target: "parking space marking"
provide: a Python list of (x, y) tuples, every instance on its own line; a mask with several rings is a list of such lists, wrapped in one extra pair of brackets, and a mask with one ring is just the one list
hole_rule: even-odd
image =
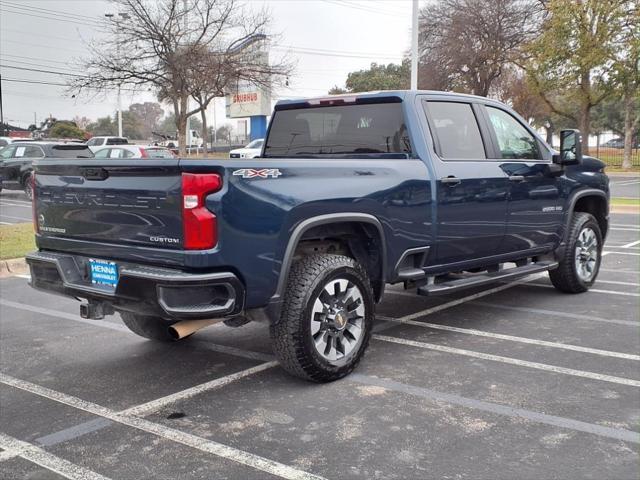
[(12, 225), (12, 223), (8, 222), (6, 222), (0, 221), (0, 224), (5, 225)]
[(534, 308), (524, 307), (518, 307), (493, 303), (478, 301), (474, 301), (470, 303), (492, 308), (530, 313), (582, 320), (594, 321), (598, 322), (622, 325), (637, 328), (640, 326), (640, 322), (611, 319), (607, 319), (589, 315), (577, 314), (552, 310)]
[(618, 281), (608, 280), (597, 279), (596, 282), (597, 283), (613, 284), (618, 285), (633, 286), (637, 287), (640, 286), (640, 284), (639, 283)]
[(471, 357), (541, 370), (568, 375), (636, 387), (640, 387), (640, 381), (630, 379), (584, 371), (523, 360), (468, 350), (400, 338), (374, 334), (372, 338), (382, 341), (431, 350)]
[(319, 480), (323, 478), (305, 471), (223, 444), (150, 421), (139, 417), (124, 415), (106, 407), (38, 385), (0, 373), (0, 383), (32, 393), (37, 395), (116, 422), (195, 449), (218, 456), (263, 472), (269, 473), (282, 478), (294, 480)]
[(433, 329), (497, 339), (535, 345), (540, 346), (574, 351), (628, 360), (640, 361), (640, 355), (636, 355), (610, 351), (574, 345), (528, 338), (488, 332), (475, 329), (470, 329), (451, 326), (411, 320), (406, 320), (402, 321), (391, 317), (382, 316), (378, 316), (379, 319), (400, 324), (410, 325)]
[(54, 455), (32, 444), (14, 438), (0, 432), (0, 446), (15, 456), (19, 456), (48, 470), (56, 473), (68, 479), (77, 480), (109, 480), (107, 477), (75, 464)]
[(603, 252), (603, 255), (607, 254), (608, 255), (615, 254), (620, 255), (639, 256), (640, 256), (640, 253), (636, 252), (629, 252), (609, 251), (605, 251), (607, 252)]
[(615, 269), (611, 268), (600, 267), (599, 270), (600, 271), (610, 272), (615, 273), (638, 274), (640, 274), (640, 271), (636, 270), (632, 270), (620, 268)]
[(271, 361), (251, 368), (209, 381), (193, 387), (162, 397), (140, 405), (119, 412), (123, 415), (144, 416), (154, 412), (167, 405), (196, 396), (200, 394), (226, 385), (248, 376), (274, 367), (278, 365), (278, 361)]
[(9, 203), (3, 202), (0, 206), (7, 206), (16, 207), (27, 208), (31, 209), (32, 208), (31, 204), (27, 204)]
[(640, 433), (624, 429), (617, 429), (566, 418), (528, 410), (460, 396), (405, 384), (395, 381), (356, 373), (352, 373), (346, 380), (353, 381), (362, 384), (379, 387), (396, 392), (403, 393), (439, 402), (443, 402), (455, 405), (514, 418), (521, 418), (529, 421), (591, 434), (604, 437), (635, 443), (640, 443)]
[(620, 248), (631, 248), (635, 246), (640, 244), (640, 240), (636, 240), (638, 241), (631, 242), (624, 245)]
[(33, 220), (29, 217), (19, 217), (8, 215), (1, 213), (0, 212), (0, 217), (11, 219), (20, 220), (31, 222)]
[(53, 446), (105, 428), (113, 424), (113, 422), (107, 419), (99, 418), (84, 422), (80, 424), (40, 437), (35, 440), (37, 444), (45, 447), (49, 446)]
[[(600, 293), (614, 295), (627, 296), (640, 297), (640, 293), (626, 292), (615, 291), (590, 288), (585, 294), (590, 292), (595, 293)], [(530, 283), (529, 285), (536, 287), (546, 288), (550, 288), (554, 289), (556, 288), (552, 285), (536, 283)]]

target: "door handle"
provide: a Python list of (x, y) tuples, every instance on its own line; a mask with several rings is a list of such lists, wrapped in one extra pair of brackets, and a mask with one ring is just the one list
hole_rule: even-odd
[(449, 176), (441, 178), (441, 182), (448, 185), (449, 186), (453, 186), (457, 185), (461, 183), (460, 179), (454, 176)]
[(520, 182), (521, 182), (525, 180), (525, 177), (521, 175), (512, 175), (507, 178), (511, 181)]

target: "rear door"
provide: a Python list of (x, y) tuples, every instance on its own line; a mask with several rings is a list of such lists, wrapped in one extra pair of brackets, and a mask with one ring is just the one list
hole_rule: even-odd
[(492, 160), (493, 146), (478, 104), (457, 99), (446, 100), (441, 96), (433, 96), (423, 102), (435, 148), (434, 163), (437, 176), (437, 248), (436, 252), (437, 264), (449, 264), (479, 259), (503, 253), (500, 247), (506, 231), (508, 179), (498, 162)]
[(509, 177), (509, 194), (507, 231), (502, 249), (511, 252), (522, 251), (551, 245), (558, 242), (564, 214), (560, 194), (559, 177), (553, 175), (550, 170), (552, 154), (533, 134), (527, 126), (510, 112), (497, 106), (486, 105), (484, 109), (497, 148), (496, 157), (500, 158), (501, 167)]

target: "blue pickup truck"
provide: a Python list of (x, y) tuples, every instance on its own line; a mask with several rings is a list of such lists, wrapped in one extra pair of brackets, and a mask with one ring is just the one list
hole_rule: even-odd
[(596, 279), (608, 224), (609, 182), (602, 161), (581, 155), (579, 131), (562, 131), (560, 152), (553, 151), (521, 117), (499, 102), (480, 97), (429, 91), (393, 91), (280, 102), (276, 106), (259, 159), (148, 159), (144, 160), (50, 159), (34, 162), (34, 217), (38, 250), (28, 256), (32, 287), (83, 300), (79, 311), (84, 318), (100, 318), (118, 311), (127, 327), (141, 336), (157, 340), (179, 339), (216, 320), (236, 327), (250, 321), (268, 321), (276, 355), (289, 373), (318, 383), (346, 376), (359, 362), (371, 337), (376, 303), (382, 300), (386, 284), (400, 283), (422, 295), (446, 294), (547, 271), (555, 288), (572, 294), (586, 291)]

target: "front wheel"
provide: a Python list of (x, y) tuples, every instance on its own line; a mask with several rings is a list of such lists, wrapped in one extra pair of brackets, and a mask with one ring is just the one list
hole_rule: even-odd
[(558, 290), (568, 293), (579, 293), (587, 291), (595, 282), (600, 267), (602, 246), (602, 234), (597, 220), (590, 214), (583, 212), (575, 212), (571, 220), (568, 235), (568, 239), (564, 255), (560, 260), (558, 268), (549, 272), (551, 282)]
[(294, 264), (290, 273), (282, 312), (279, 321), (271, 326), (271, 334), (276, 355), (284, 369), (297, 377), (317, 382), (328, 382), (347, 376), (359, 363), (370, 340), (374, 316), (374, 298), (367, 272), (354, 259), (340, 255), (320, 254), (306, 257)]

